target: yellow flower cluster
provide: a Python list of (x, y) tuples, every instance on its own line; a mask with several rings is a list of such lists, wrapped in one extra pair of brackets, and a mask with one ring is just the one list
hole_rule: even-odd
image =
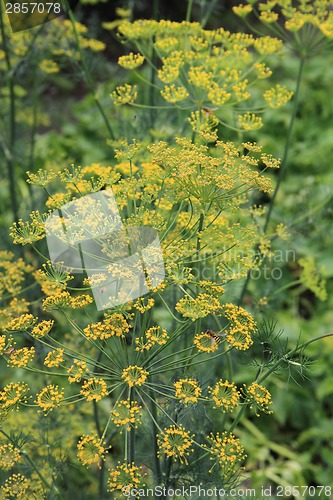
[(133, 307), (143, 314), (154, 306), (155, 302), (153, 298), (148, 298), (146, 304), (144, 298), (139, 298), (133, 305)]
[(108, 395), (108, 391), (106, 382), (102, 379), (97, 377), (92, 377), (84, 382), (81, 389), (80, 393), (85, 397), (87, 401), (94, 401), (98, 402), (104, 397)]
[(187, 457), (193, 450), (192, 446), (193, 442), (194, 434), (191, 434), (190, 431), (186, 431), (182, 424), (178, 425), (172, 425), (168, 428), (165, 428), (163, 434), (158, 436), (159, 456), (163, 453), (168, 457), (174, 458), (176, 461), (177, 459), (182, 463), (187, 463)]
[(54, 320), (43, 320), (35, 325), (31, 331), (29, 332), (31, 336), (37, 339), (39, 339), (43, 337), (48, 334), (52, 328), (54, 324)]
[(200, 318), (202, 318), (210, 314), (215, 314), (221, 311), (222, 307), (218, 299), (210, 295), (205, 293), (200, 293), (196, 298), (192, 298), (188, 296), (183, 297), (176, 305), (176, 309), (182, 316), (187, 317), (194, 321)]
[(60, 406), (61, 401), (64, 399), (64, 389), (52, 384), (43, 388), (36, 396), (36, 401), (37, 405), (41, 408), (45, 416), (54, 409)]
[(58, 73), (60, 69), (58, 64), (55, 61), (47, 59), (45, 59), (41, 61), (38, 66), (41, 71), (48, 74)]
[(15, 409), (18, 409), (20, 404), (27, 403), (27, 395), (29, 388), (27, 384), (23, 382), (9, 382), (0, 393), (0, 402), (1, 410), (6, 411), (4, 412)]
[(284, 87), (278, 84), (276, 86), (266, 91), (263, 95), (265, 100), (271, 108), (275, 109), (280, 107), (286, 104), (293, 96), (293, 92), (289, 91), (286, 87)]
[(129, 387), (139, 386), (143, 385), (146, 381), (149, 374), (148, 371), (139, 366), (135, 365), (130, 365), (122, 371), (122, 373), (121, 378), (127, 383)]
[(27, 497), (27, 491), (29, 488), (31, 483), (29, 479), (28, 479), (20, 473), (15, 473), (6, 479), (3, 486), (1, 486), (1, 491), (3, 498), (8, 499), (12, 498), (25, 500)]
[(224, 476), (228, 476), (231, 471), (235, 471), (237, 466), (239, 462), (243, 461), (246, 456), (244, 452), (244, 448), (240, 445), (240, 441), (231, 433), (224, 432), (220, 435), (218, 432), (216, 435), (210, 434), (209, 438), (211, 445), (210, 451), (212, 455), (210, 460), (217, 460), (221, 468), (221, 471)]
[(77, 382), (77, 383), (81, 382), (82, 377), (88, 374), (89, 370), (85, 361), (81, 361), (76, 359), (74, 359), (73, 363), (69, 368), (67, 371), (68, 375), (68, 381), (71, 383)]
[[(254, 382), (249, 386), (244, 391), (247, 398), (247, 401), (251, 402), (250, 409), (254, 408), (271, 415), (272, 411), (269, 408), (272, 403), (270, 394), (268, 390), (264, 387)], [(259, 415), (256, 410), (257, 417)]]
[(201, 352), (211, 353), (216, 351), (218, 348), (218, 344), (219, 344), (214, 337), (212, 337), (209, 333), (205, 332), (201, 332), (200, 334), (196, 334), (194, 338), (194, 346)]
[(158, 345), (165, 345), (169, 337), (167, 331), (159, 326), (154, 326), (145, 331), (145, 337), (140, 337), (135, 339), (136, 346), (136, 351), (143, 352), (146, 350), (150, 350), (153, 346)]
[(140, 53), (135, 54), (132, 52), (128, 54), (118, 58), (118, 64), (122, 67), (128, 70), (132, 70), (137, 68), (142, 65), (145, 59)]
[(222, 412), (225, 413), (230, 411), (234, 409), (238, 405), (239, 401), (240, 393), (237, 389), (235, 383), (221, 380), (219, 380), (213, 387), (209, 387), (208, 390), (215, 404), (214, 408), (221, 408)]
[(175, 396), (183, 402), (186, 406), (190, 403), (197, 403), (201, 395), (202, 391), (200, 387), (195, 379), (190, 379), (180, 379), (174, 383), (175, 391)]
[(141, 485), (144, 486), (144, 484), (141, 484), (143, 475), (141, 468), (134, 465), (134, 463), (123, 463), (119, 462), (115, 468), (109, 470), (108, 487), (108, 491), (112, 492), (116, 492), (118, 491), (122, 492), (124, 488), (132, 489), (137, 488)]
[(126, 84), (122, 86), (118, 86), (110, 95), (116, 105), (128, 104), (132, 104), (134, 103), (136, 99), (138, 94), (137, 93), (136, 86), (128, 85), (130, 84)]
[(32, 220), (31, 222), (25, 222), (21, 219), (16, 222), (14, 222), (10, 229), (10, 236), (12, 237), (15, 244), (20, 244), (22, 245), (31, 244), (44, 238), (45, 236), (45, 231), (44, 222), (41, 218), (38, 212), (33, 212), (30, 216)]
[(82, 308), (89, 304), (93, 302), (93, 298), (89, 295), (85, 294), (72, 297), (69, 292), (65, 291), (59, 291), (49, 296), (44, 299), (42, 304), (45, 311), (60, 310), (66, 308), (71, 308), (73, 309)]
[(242, 307), (230, 303), (224, 305), (224, 314), (230, 324), (230, 327), (226, 335), (226, 339), (230, 345), (239, 350), (247, 350), (253, 343), (251, 336), (256, 332), (256, 323), (252, 315)]
[(24, 314), (11, 320), (6, 326), (5, 330), (10, 331), (14, 331), (18, 332), (25, 331), (32, 327), (36, 322), (39, 319), (30, 314)]
[(45, 187), (57, 177), (57, 173), (50, 169), (40, 169), (35, 173), (33, 173), (29, 171), (26, 172), (28, 176), (27, 183), (42, 187)]
[(121, 338), (125, 338), (125, 334), (129, 332), (130, 328), (129, 324), (122, 314), (115, 313), (108, 316), (101, 322), (94, 323), (88, 326), (84, 330), (85, 335), (88, 339), (99, 340), (103, 340), (115, 336)]
[(104, 445), (106, 444), (102, 442), (95, 433), (91, 435), (85, 435), (81, 437), (77, 445), (78, 452), (77, 453), (78, 459), (86, 466), (90, 466), (95, 465), (99, 468), (101, 468), (101, 461), (105, 460), (105, 450)]
[(14, 351), (10, 353), (10, 357), (8, 358), (7, 365), (9, 367), (15, 367), (22, 368), (26, 367), (29, 363), (33, 361), (35, 354), (35, 348), (33, 347), (22, 347), (24, 348), (14, 350)]
[(257, 130), (263, 127), (263, 121), (261, 117), (253, 113), (246, 113), (238, 116), (238, 121), (240, 125), (241, 128), (246, 131)]
[[(248, 89), (257, 77), (266, 78), (273, 74), (263, 61), (266, 56), (281, 51), (283, 43), (280, 39), (267, 36), (255, 38), (251, 35), (242, 33), (230, 33), (221, 28), (214, 30), (205, 30), (199, 23), (141, 20), (131, 23), (127, 20), (119, 25), (120, 36), (133, 43), (140, 52), (139, 56), (151, 59), (150, 43), (153, 43), (162, 65), (157, 71), (158, 78), (164, 85), (160, 91), (163, 98), (168, 102), (175, 104), (186, 99), (190, 109), (197, 110), (203, 107), (217, 107), (217, 116), (222, 118), (218, 110), (226, 105), (233, 106), (240, 102), (248, 100), (250, 96)], [(125, 85), (114, 91), (112, 96), (116, 104), (133, 103), (133, 92), (137, 96), (137, 90)], [(250, 13), (253, 8), (250, 4), (233, 7), (238, 15), (244, 16)], [(259, 129), (259, 117), (255, 124), (253, 119), (246, 123), (246, 130)], [(120, 57), (119, 62), (123, 67), (123, 58), (132, 67), (132, 60), (136, 55), (132, 54)], [(251, 112), (250, 103), (245, 111)]]
[(162, 96), (166, 101), (171, 103), (173, 104), (183, 100), (187, 98), (189, 95), (187, 91), (184, 87), (178, 86), (177, 88), (173, 83), (172, 85), (166, 86), (160, 92)]
[(64, 351), (62, 348), (58, 348), (53, 350), (48, 353), (44, 360), (44, 365), (50, 368), (53, 367), (59, 367), (64, 361)]
[(125, 400), (117, 402), (114, 408), (111, 412), (111, 418), (114, 423), (117, 427), (125, 427), (127, 431), (130, 431), (132, 427), (137, 428), (141, 423), (142, 412), (141, 414), (142, 407), (138, 405), (135, 401)]
[[(21, 258), (14, 260), (14, 255), (12, 252), (4, 251), (0, 251), (0, 297), (2, 298), (6, 293), (16, 295), (22, 290), (22, 285), (25, 279), (26, 273), (31, 272), (33, 267), (25, 263)], [(27, 308), (22, 308), (25, 310), (18, 310), (17, 305), (24, 302), (16, 298), (12, 300), (10, 304), (3, 313), (7, 317), (7, 313), (9, 318), (12, 317), (15, 313), (26, 312)], [(4, 321), (0, 319), (0, 325), (4, 324)], [(10, 313), (8, 314), (8, 309), (10, 309)]]
[(0, 468), (7, 470), (11, 469), (21, 458), (20, 450), (13, 445), (12, 443), (7, 443), (9, 444), (0, 444)]

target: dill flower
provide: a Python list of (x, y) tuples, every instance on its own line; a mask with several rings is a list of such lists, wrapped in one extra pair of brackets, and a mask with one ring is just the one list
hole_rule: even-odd
[(163, 453), (168, 457), (172, 457), (177, 460), (178, 458), (181, 463), (187, 463), (187, 457), (193, 450), (192, 446), (194, 435), (189, 432), (191, 431), (186, 431), (182, 424), (177, 426), (172, 424), (169, 428), (165, 428), (163, 434), (157, 436), (158, 443), (159, 449), (159, 456)]
[(48, 334), (52, 328), (54, 324), (54, 320), (43, 320), (34, 326), (32, 330), (29, 332), (31, 336), (37, 339), (41, 338)]
[(130, 70), (135, 69), (142, 65), (145, 59), (140, 53), (135, 54), (132, 52), (128, 54), (118, 58), (118, 64), (125, 69), (126, 69)]
[(29, 362), (30, 362), (34, 359), (35, 353), (35, 348), (33, 347), (23, 347), (25, 348), (18, 349), (13, 351), (8, 359), (7, 364), (8, 367), (15, 367), (22, 368), (27, 366)]
[(13, 319), (7, 324), (5, 329), (8, 331), (17, 331), (17, 332), (29, 330), (28, 329), (35, 324), (38, 319), (31, 314), (24, 314), (14, 319)]
[(154, 306), (155, 302), (153, 298), (148, 298), (146, 303), (145, 304), (145, 299), (142, 297), (141, 296), (133, 305), (133, 307), (143, 314)]
[(275, 109), (280, 107), (286, 104), (293, 96), (293, 92), (290, 91), (285, 87), (278, 84), (276, 86), (266, 91), (263, 95), (265, 100), (271, 108)]
[(132, 104), (134, 103), (136, 99), (138, 94), (136, 89), (137, 87), (136, 86), (132, 86), (128, 84), (126, 84), (122, 86), (118, 86), (110, 95), (116, 105), (128, 104)]
[(246, 113), (243, 115), (239, 115), (238, 118), (239, 123), (241, 128), (247, 131), (254, 130), (256, 130), (262, 128), (263, 124), (262, 118), (258, 116), (253, 113)]
[(98, 402), (104, 397), (108, 395), (107, 385), (105, 381), (101, 378), (93, 377), (83, 383), (80, 393), (89, 401), (94, 401)]
[(64, 397), (64, 389), (52, 384), (45, 387), (36, 395), (36, 399), (35, 401), (40, 408), (41, 408), (45, 416), (51, 411), (56, 408), (60, 406), (60, 404)]
[(89, 373), (89, 370), (85, 361), (79, 361), (81, 360), (74, 359), (73, 364), (68, 368), (67, 372), (69, 376), (68, 377), (68, 381), (71, 383), (77, 382), (78, 383), (81, 381), (82, 377), (88, 373)]
[(157, 50), (166, 55), (174, 51), (178, 48), (179, 42), (178, 38), (172, 37), (164, 37), (166, 38), (161, 38), (156, 41), (155, 41), (154, 45)]
[(9, 382), (0, 393), (0, 403), (2, 409), (7, 410), (18, 409), (20, 404), (27, 403), (27, 393), (29, 392), (29, 388), (27, 384), (23, 382)]
[(22, 245), (31, 244), (44, 238), (45, 236), (45, 231), (43, 226), (32, 222), (24, 222), (21, 218), (18, 222), (14, 222), (10, 229), (10, 236), (12, 237), (15, 244), (20, 244)]
[(215, 404), (214, 408), (221, 408), (222, 412), (225, 413), (234, 409), (238, 405), (239, 401), (240, 394), (234, 382), (230, 383), (227, 379), (226, 381), (220, 380), (212, 387), (208, 387), (208, 391)]
[(201, 352), (211, 353), (216, 351), (218, 348), (218, 342), (208, 333), (201, 332), (203, 333), (197, 334), (195, 335), (194, 340), (193, 342), (196, 348)]
[(99, 340), (103, 340), (114, 336), (125, 339), (125, 334), (129, 332), (130, 328), (129, 324), (122, 314), (118, 313), (113, 313), (105, 318), (102, 322), (93, 323), (85, 328), (84, 331), (85, 334), (88, 339)]
[(86, 466), (97, 465), (98, 468), (101, 468), (101, 461), (105, 460), (105, 442), (101, 442), (100, 437), (99, 439), (96, 433), (91, 435), (85, 435), (81, 437), (77, 445), (78, 450), (77, 455), (80, 461)]
[(138, 405), (135, 401), (123, 400), (116, 403), (114, 408), (111, 412), (111, 418), (114, 423), (117, 427), (125, 427), (126, 431), (130, 431), (132, 427), (137, 428), (141, 423), (142, 412), (141, 414), (142, 407)]
[(195, 379), (190, 379), (180, 379), (174, 383), (175, 391), (175, 396), (183, 402), (186, 406), (190, 403), (197, 403), (201, 395), (202, 391), (200, 387)]
[(176, 304), (176, 309), (182, 316), (190, 318), (193, 321), (206, 316), (210, 314), (215, 314), (222, 309), (218, 299), (213, 297), (205, 293), (201, 293), (195, 298), (190, 297), (186, 295)]
[(169, 86), (165, 86), (163, 90), (159, 91), (164, 99), (168, 102), (172, 103), (176, 103), (185, 99), (189, 95), (185, 88), (179, 86), (177, 87), (173, 84)]
[(139, 366), (135, 365), (131, 365), (124, 369), (121, 376), (124, 381), (131, 387), (136, 386), (140, 386), (144, 384), (149, 374), (146, 370)]
[(154, 326), (146, 330), (145, 334), (146, 342), (144, 342), (144, 337), (136, 338), (135, 343), (137, 344), (136, 351), (143, 352), (150, 349), (155, 345), (165, 345), (169, 337), (167, 331), (159, 326)]
[(58, 73), (60, 69), (58, 64), (55, 61), (47, 59), (45, 59), (41, 61), (38, 66), (39, 66), (40, 70), (47, 74)]
[(326, 280), (321, 275), (321, 270), (318, 269), (314, 258), (310, 256), (308, 257), (300, 258), (298, 262), (302, 269), (300, 275), (300, 279), (303, 285), (314, 293), (316, 297), (323, 301), (327, 299)]
[(54, 180), (57, 176), (57, 174), (52, 170), (40, 169), (35, 173), (33, 173), (29, 171), (26, 172), (28, 176), (27, 183), (37, 185), (41, 187), (44, 187)]
[(257, 329), (256, 323), (252, 315), (242, 307), (230, 303), (224, 305), (224, 313), (230, 324), (230, 328), (226, 334), (226, 339), (230, 345), (240, 350), (247, 350), (253, 343), (251, 335), (255, 333)]
[[(113, 469), (109, 469), (108, 488), (108, 492), (115, 492), (118, 490), (122, 491), (125, 487), (130, 489), (137, 488), (140, 486), (143, 476), (141, 468), (136, 466), (132, 462), (131, 464), (118, 462), (118, 465)], [(144, 486), (144, 484), (141, 485)]]
[(251, 95), (246, 89), (248, 84), (248, 80), (246, 79), (239, 82), (232, 86), (232, 90), (234, 94), (236, 101), (239, 102), (245, 101), (251, 97)]
[(48, 353), (44, 360), (44, 365), (50, 368), (53, 367), (58, 367), (64, 360), (64, 350), (61, 348), (56, 348)]
[(212, 86), (207, 95), (211, 103), (217, 106), (222, 106), (230, 99), (231, 95), (231, 93), (216, 85), (217, 86)]
[(250, 5), (245, 5), (241, 4), (237, 6), (233, 6), (233, 12), (240, 17), (245, 17), (250, 13), (252, 12), (252, 6)]
[(283, 47), (283, 41), (277, 38), (272, 37), (268, 36), (263, 36), (265, 37), (260, 37), (255, 39), (254, 43), (254, 47), (260, 55), (269, 55), (274, 53), (278, 53)]
[(269, 408), (272, 403), (270, 394), (268, 390), (264, 387), (254, 382), (244, 390), (244, 392), (247, 401), (251, 402), (250, 408), (255, 409), (257, 417), (259, 415), (258, 410), (263, 412), (267, 414), (271, 414), (273, 412)]
[(72, 298), (69, 293), (70, 292), (64, 291), (58, 291), (58, 292), (45, 298), (42, 303), (42, 306), (45, 311), (60, 310), (64, 308), (68, 308), (71, 307), (72, 303)]
[(8, 478), (6, 480), (4, 484), (1, 488), (1, 491), (5, 498), (22, 499), (26, 499), (26, 493), (30, 485), (30, 480), (21, 474), (17, 473), (12, 475)]
[(257, 75), (259, 79), (264, 79), (269, 78), (272, 74), (272, 72), (270, 68), (264, 63), (257, 63), (255, 66), (255, 70), (257, 71)]
[(0, 468), (7, 470), (11, 469), (21, 458), (20, 450), (17, 448), (11, 443), (7, 444), (0, 444)]
[(211, 452), (211, 460), (217, 461), (221, 468), (223, 476), (228, 476), (231, 472), (235, 470), (239, 462), (243, 461), (246, 456), (244, 452), (244, 448), (240, 445), (240, 441), (231, 433), (224, 432), (220, 435), (218, 432), (215, 436), (211, 433), (208, 438), (211, 443), (210, 454)]
[(84, 294), (73, 297), (72, 298), (71, 303), (71, 307), (74, 309), (86, 307), (86, 305), (90, 304), (93, 302), (93, 298), (89, 295), (85, 294)]

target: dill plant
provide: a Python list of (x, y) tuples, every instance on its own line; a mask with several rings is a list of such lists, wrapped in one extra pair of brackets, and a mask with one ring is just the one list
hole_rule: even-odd
[[(271, 328), (258, 324), (252, 313), (239, 305), (232, 285), (261, 263), (253, 258), (253, 248), (259, 247), (262, 256), (272, 253), (271, 241), (282, 229), (271, 235), (260, 232), (254, 219), (253, 192), (274, 193), (270, 169), (278, 169), (281, 163), (250, 138), (252, 133), (262, 128), (264, 108), (286, 105), (293, 93), (281, 85), (262, 87), (261, 82), (270, 77), (269, 58), (283, 51), (283, 42), (278, 38), (204, 29), (199, 23), (142, 20), (131, 23), (124, 17), (117, 23), (120, 39), (135, 46), (136, 51), (120, 57), (118, 65), (131, 72), (129, 80), (110, 92), (120, 125), (127, 123), (129, 109), (141, 116), (135, 137), (129, 123), (127, 137), (112, 138), (110, 144), (116, 153), (108, 165), (96, 164), (28, 172), (28, 182), (46, 194), (45, 210), (34, 211), (28, 221), (17, 220), (10, 229), (14, 243), (36, 250), (37, 259), (16, 260), (11, 252), (0, 253), (2, 307), (0, 349), (9, 370), (25, 370), (30, 383), (10, 380), (0, 392), (1, 419), (10, 421), (13, 411), (37, 412), (51, 423), (54, 415), (87, 414), (86, 429), (75, 442), (77, 459), (99, 476), (98, 496), (104, 498), (106, 488), (117, 498), (126, 486), (191, 484), (196, 480), (228, 489), (240, 482), (245, 453), (236, 428), (246, 410), (270, 414), (272, 402), (264, 381), (281, 365), (290, 366), (310, 341), (290, 349), (274, 341)], [(64, 265), (50, 263), (44, 242), (46, 221), (52, 210), (60, 209), (81, 197), (112, 188), (124, 227), (147, 225), (159, 232), (166, 275), (161, 285), (150, 284), (148, 295), (97, 313), (90, 288), (104, 286), (108, 279), (101, 272), (89, 277), (74, 274)], [(62, 498), (61, 479), (55, 473), (59, 458), (33, 461), (30, 444), (2, 430), (1, 467), (8, 471), (25, 459), (30, 465), (30, 478), (14, 471), (3, 483), (2, 492), (8, 499), (14, 490), (18, 498), (26, 496)], [(233, 354), (258, 368), (250, 382), (242, 386), (234, 379)], [(82, 219), (94, 236), (95, 217)], [(29, 301), (29, 290), (37, 290), (36, 299)], [(142, 134), (142, 123), (150, 124)], [(247, 354), (254, 350), (252, 362)], [(77, 46), (82, 43), (74, 33)], [(271, 355), (262, 360), (267, 350)]]

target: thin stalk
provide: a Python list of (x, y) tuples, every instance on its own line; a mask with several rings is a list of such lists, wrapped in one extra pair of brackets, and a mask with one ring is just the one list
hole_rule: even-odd
[(74, 15), (72, 10), (67, 0), (62, 0), (72, 25), (75, 40), (80, 57), (83, 71), (85, 75), (86, 82), (89, 89), (93, 96), (96, 105), (102, 117), (107, 129), (111, 139), (115, 139), (115, 136), (113, 130), (104, 110), (103, 106), (95, 92), (95, 86), (88, 67), (83, 50), (82, 49), (78, 33), (76, 27), (76, 23)]
[(11, 205), (14, 220), (18, 221), (18, 204), (16, 190), (16, 186), (14, 168), (14, 162), (16, 134), (16, 107), (14, 85), (14, 74), (11, 63), (3, 19), (3, 5), (0, 1), (0, 25), (2, 40), (5, 56), (5, 61), (7, 69), (8, 86), (10, 103), (9, 108), (9, 140), (8, 149), (9, 155), (5, 155), (6, 159), (7, 171), (9, 186)]
[(193, 4), (193, 0), (188, 0), (188, 2), (186, 14), (186, 22), (190, 22), (192, 9)]
[(281, 164), (279, 171), (277, 183), (273, 194), (271, 200), (267, 214), (264, 227), (264, 233), (266, 233), (268, 225), (270, 221), (271, 216), (274, 206), (277, 194), (280, 188), (284, 175), (286, 171), (290, 147), (295, 120), (298, 109), (299, 98), (300, 90), (301, 83), (304, 70), (305, 61), (305, 57), (301, 57), (298, 71), (296, 87), (294, 96), (294, 100), (293, 107), (288, 129), (284, 152)]

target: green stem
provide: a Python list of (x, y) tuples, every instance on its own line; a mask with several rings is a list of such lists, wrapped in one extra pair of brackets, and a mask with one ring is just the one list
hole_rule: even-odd
[(72, 10), (67, 0), (62, 0), (72, 25), (75, 40), (81, 60), (82, 68), (84, 72), (87, 85), (89, 89), (93, 96), (96, 105), (101, 115), (106, 126), (111, 139), (116, 139), (112, 128), (104, 110), (103, 106), (100, 101), (95, 92), (95, 87), (82, 49), (78, 33), (76, 27), (76, 23), (74, 15)]
[(298, 71), (293, 107), (288, 129), (284, 152), (281, 164), (279, 171), (277, 183), (273, 194), (271, 200), (267, 214), (264, 227), (264, 233), (266, 233), (268, 225), (270, 221), (271, 216), (274, 206), (277, 194), (279, 190), (284, 176), (286, 171), (290, 147), (295, 120), (298, 109), (300, 89), (303, 73), (304, 72), (305, 58), (301, 57)]
[(8, 147), (9, 155), (5, 155), (6, 159), (11, 204), (14, 220), (18, 221), (18, 206), (16, 190), (16, 186), (14, 168), (14, 155), (16, 135), (16, 122), (15, 118), (16, 114), (16, 109), (14, 85), (14, 73), (12, 68), (4, 25), (3, 18), (3, 5), (1, 1), (0, 6), (0, 25), (2, 41), (5, 55), (5, 61), (7, 69), (8, 85), (10, 103), (9, 108), (9, 143)]
[(186, 15), (186, 22), (190, 22), (192, 9), (193, 1), (194, 0), (188, 0), (187, 10)]

